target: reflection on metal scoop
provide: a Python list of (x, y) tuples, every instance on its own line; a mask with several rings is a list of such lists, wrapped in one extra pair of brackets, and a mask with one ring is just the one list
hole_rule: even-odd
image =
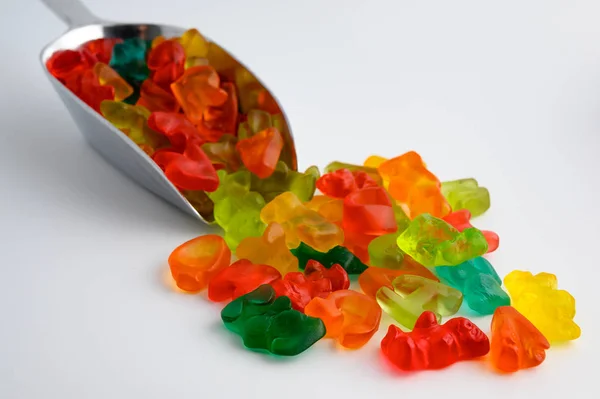
[[(55, 51), (67, 49), (74, 49), (88, 41), (100, 38), (126, 38), (139, 37), (145, 40), (151, 40), (157, 36), (173, 37), (181, 35), (186, 29), (167, 25), (131, 24), (115, 23), (104, 21), (95, 16), (78, 0), (42, 0), (55, 14), (68, 24), (70, 30), (46, 46), (41, 53), (41, 62), (50, 81), (69, 111), (81, 132), (93, 148), (110, 163), (116, 167), (134, 181), (188, 214), (208, 223), (213, 221), (212, 215), (201, 215), (170, 181), (166, 177), (163, 172), (153, 160), (123, 133), (86, 104), (49, 73), (46, 67), (46, 62)], [(284, 135), (284, 152), (290, 155), (284, 160), (290, 169), (297, 170), (296, 153), (291, 133)], [(283, 113), (284, 121), (289, 132), (289, 124)], [(236, 60), (242, 68), (247, 68)]]

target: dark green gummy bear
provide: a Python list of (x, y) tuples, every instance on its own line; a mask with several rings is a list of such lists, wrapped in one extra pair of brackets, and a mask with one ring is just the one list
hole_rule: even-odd
[(139, 38), (129, 38), (120, 43), (115, 44), (109, 65), (124, 79), (134, 87), (139, 87), (144, 80), (148, 78), (149, 74), (149, 70), (146, 63), (146, 56), (150, 46), (150, 42)]
[(346, 248), (342, 246), (337, 246), (325, 253), (318, 251), (307, 245), (302, 242), (297, 248), (291, 250), (292, 254), (298, 259), (300, 269), (303, 270), (309, 260), (314, 260), (322, 264), (324, 267), (329, 268), (335, 264), (339, 264), (349, 275), (354, 274), (360, 274), (368, 268), (368, 266), (361, 262), (362, 261)]
[(244, 345), (250, 349), (265, 350), (276, 355), (287, 356), (294, 356), (303, 352), (323, 337), (326, 332), (324, 324), (321, 319), (310, 317), (296, 310), (291, 308), (291, 303), (289, 298), (285, 296), (276, 297), (274, 289), (269, 285), (261, 285), (257, 289), (230, 302), (221, 312), (221, 317), (226, 327), (242, 337)]

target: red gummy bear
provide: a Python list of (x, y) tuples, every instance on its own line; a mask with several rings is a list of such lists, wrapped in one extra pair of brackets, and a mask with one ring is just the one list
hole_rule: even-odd
[(343, 205), (343, 215), (342, 226), (345, 232), (359, 232), (364, 235), (371, 235), (375, 236), (394, 232), (397, 230), (397, 226), (391, 200), (388, 194), (384, 188), (378, 186), (374, 187), (368, 187), (352, 192), (345, 197)]
[(378, 187), (377, 183), (366, 173), (361, 171), (357, 171), (353, 172), (347, 169), (341, 169), (325, 174), (318, 179), (315, 186), (325, 195), (334, 198), (344, 198), (349, 194), (360, 189), (368, 187)]
[(158, 111), (178, 113), (180, 107), (177, 101), (170, 91), (168, 91), (158, 85), (150, 79), (146, 79), (142, 84), (140, 90), (140, 96), (136, 104), (143, 106), (152, 112)]
[(289, 297), (293, 308), (303, 312), (305, 307), (313, 298), (318, 297), (326, 298), (333, 291), (341, 289), (347, 289), (349, 286), (349, 278), (346, 272), (340, 265), (336, 264), (329, 269), (327, 269), (318, 262), (311, 260), (307, 264), (304, 274), (300, 272), (290, 272), (285, 275), (283, 279), (277, 280), (270, 284), (274, 289), (277, 296), (285, 296)]
[(412, 332), (406, 333), (394, 325), (390, 325), (387, 333), (381, 342), (381, 348), (384, 355), (396, 366), (402, 370), (409, 371), (444, 368), (458, 361), (472, 359), (486, 355), (490, 349), (489, 339), (477, 326), (467, 319), (462, 317), (453, 318), (442, 325), (438, 324), (434, 312), (424, 311), (418, 319)]
[(173, 40), (165, 40), (154, 48), (149, 52), (147, 62), (148, 68), (151, 72), (151, 79), (158, 85), (170, 92), (170, 85), (184, 74), (185, 50), (181, 44)]
[(84, 70), (73, 72), (65, 78), (65, 85), (70, 90), (89, 106), (100, 113), (100, 105), (103, 100), (114, 100), (114, 87), (101, 85), (97, 76), (92, 69), (84, 69)]
[(95, 62), (100, 62), (105, 64), (109, 64), (115, 44), (123, 42), (123, 40), (119, 38), (98, 38), (100, 39), (91, 40), (83, 44), (79, 48), (79, 50)]
[(93, 65), (93, 60), (92, 60), (82, 52), (77, 50), (62, 50), (54, 53), (52, 55), (46, 62), (46, 66), (49, 72), (56, 78), (64, 83), (68, 77), (74, 74), (80, 75), (83, 71), (92, 67)]
[(164, 171), (167, 178), (177, 187), (184, 190), (201, 190), (211, 192), (215, 191), (218, 187), (219, 181), (216, 171), (208, 157), (200, 147), (201, 142), (196, 140), (188, 140), (186, 148), (183, 154), (169, 151), (158, 151), (154, 154), (153, 159)]
[(338, 263), (329, 268), (325, 268), (320, 262), (311, 259), (307, 262), (304, 273), (310, 281), (316, 281), (320, 279), (328, 279), (331, 283), (331, 291), (343, 290), (349, 288), (350, 282), (348, 274)]
[(153, 112), (148, 119), (148, 126), (152, 129), (165, 135), (169, 140), (174, 151), (178, 152), (182, 152), (185, 150), (188, 140), (199, 137), (197, 129), (184, 115), (170, 112)]
[[(462, 209), (451, 213), (442, 218), (445, 221), (457, 229), (461, 232), (467, 228), (471, 228), (473, 227), (470, 222), (471, 216), (471, 212), (466, 209)], [(488, 249), (487, 253), (493, 252), (498, 248), (499, 244), (499, 236), (495, 232), (482, 230), (482, 234), (483, 234), (488, 244)]]
[(264, 284), (269, 284), (282, 278), (279, 271), (271, 266), (259, 264), (252, 264), (248, 259), (241, 259), (225, 268), (210, 280), (208, 287), (208, 298), (212, 301), (218, 302), (228, 300), (233, 300), (254, 290)]

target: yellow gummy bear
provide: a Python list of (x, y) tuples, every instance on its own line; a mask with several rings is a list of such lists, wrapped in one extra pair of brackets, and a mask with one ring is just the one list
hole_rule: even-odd
[(581, 334), (580, 328), (573, 320), (575, 313), (575, 298), (566, 291), (557, 289), (557, 279), (555, 275), (545, 272), (534, 275), (530, 272), (514, 270), (504, 278), (504, 283), (511, 297), (512, 305), (516, 309), (534, 324), (550, 342), (559, 342), (577, 339)]
[(256, 264), (265, 264), (276, 268), (284, 276), (289, 272), (298, 271), (298, 260), (289, 250), (286, 244), (284, 228), (277, 223), (270, 223), (267, 227), (261, 237), (245, 237), (239, 244), (236, 250), (236, 256), (240, 259), (247, 259)]

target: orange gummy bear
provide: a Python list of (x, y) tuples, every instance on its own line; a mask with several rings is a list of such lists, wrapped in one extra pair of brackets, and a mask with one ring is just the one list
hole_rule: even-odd
[(437, 177), (427, 169), (419, 154), (413, 151), (410, 151), (398, 157), (393, 158), (383, 162), (379, 165), (378, 170), (384, 181), (388, 181), (388, 191), (392, 197), (402, 204), (411, 219), (423, 213), (428, 213), (433, 216), (441, 218), (447, 215), (451, 211), (451, 207), (441, 192), (441, 183)]
[(197, 125), (202, 122), (205, 109), (210, 106), (219, 106), (223, 104), (227, 101), (228, 96), (226, 91), (220, 88), (220, 79), (215, 69), (209, 66), (197, 66), (186, 69), (182, 76), (173, 83), (171, 85), (172, 92), (188, 118), (193, 124)]
[(515, 372), (516, 370), (539, 366), (545, 359), (545, 350), (549, 349), (550, 345), (548, 341), (538, 329), (526, 318), (514, 308), (510, 306), (502, 306), (495, 309), (491, 324), (491, 343), (490, 358), (493, 365), (498, 369), (505, 372)]
[(222, 237), (217, 235), (203, 235), (186, 242), (177, 247), (169, 256), (168, 261), (173, 278), (177, 286), (184, 291), (193, 292), (197, 292), (205, 289), (213, 276), (230, 264), (231, 252), (229, 248)]
[(225, 134), (235, 135), (237, 129), (238, 115), (238, 101), (235, 84), (224, 82), (221, 85), (221, 89), (227, 93), (227, 100), (219, 106), (210, 106), (205, 109), (202, 116), (202, 122), (198, 124), (198, 130), (205, 140), (211, 142), (216, 142)]
[(326, 298), (316, 297), (309, 302), (304, 309), (305, 315), (319, 318), (324, 322), (326, 329), (326, 337), (336, 339), (341, 346), (352, 349), (357, 349), (366, 344), (379, 328), (382, 311), (380, 307), (374, 299), (361, 293), (351, 290), (339, 290), (331, 293)]
[(269, 127), (248, 138), (238, 141), (236, 147), (245, 166), (258, 177), (263, 179), (269, 177), (274, 171), (283, 147), (283, 139), (278, 129), (273, 127)]
[(99, 62), (94, 65), (93, 71), (98, 78), (100, 84), (104, 86), (111, 86), (114, 90), (114, 101), (122, 101), (131, 95), (134, 91), (131, 85), (126, 81), (114, 70), (109, 65)]

